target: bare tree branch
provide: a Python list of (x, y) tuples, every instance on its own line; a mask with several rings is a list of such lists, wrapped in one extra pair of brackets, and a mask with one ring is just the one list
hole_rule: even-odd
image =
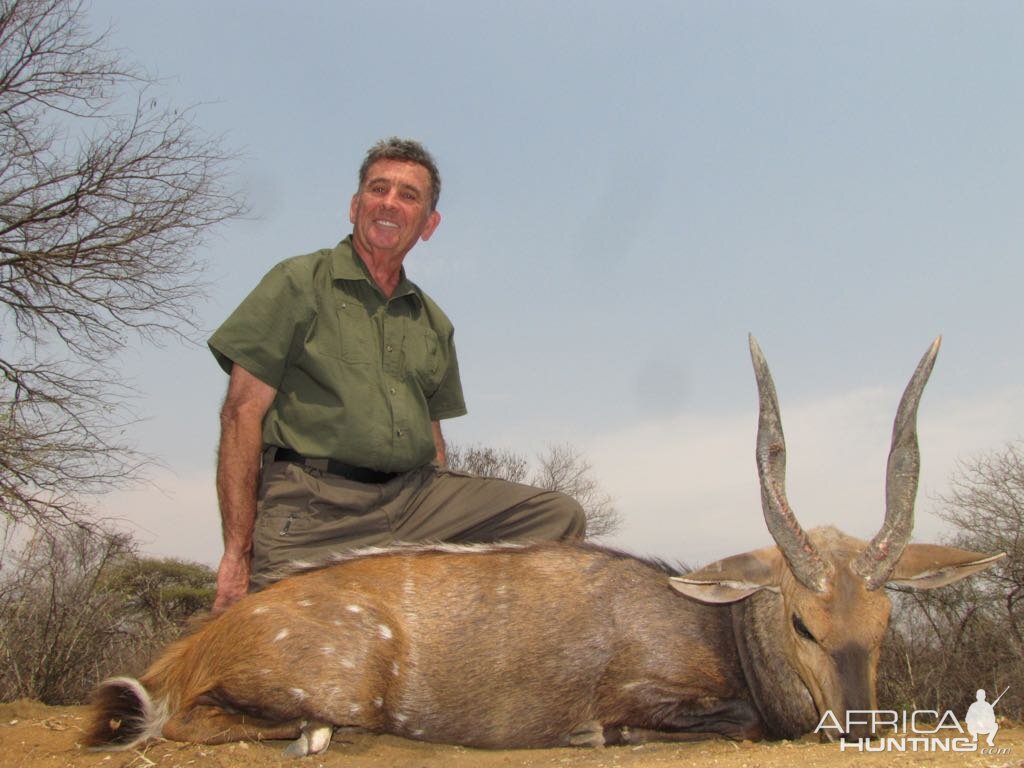
[(130, 340), (190, 339), (198, 329), (195, 306), (204, 293), (203, 267), (195, 254), (213, 226), (243, 212), (245, 205), (227, 183), (233, 156), (222, 148), (220, 138), (205, 136), (194, 123), (195, 110), (160, 106), (156, 84), (107, 47), (106, 33), (93, 34), (86, 24), (82, 2), (75, 0), (0, 0), (0, 515), (46, 525), (83, 518), (88, 513), (87, 496), (137, 478), (144, 461), (124, 439), (125, 428), (136, 418), (124, 405), (134, 393), (112, 367), (117, 355)]
[[(974, 689), (987, 686), (1011, 688), (1000, 704), (1000, 713), (1018, 718), (1024, 710), (1024, 642), (1021, 605), (1024, 583), (1024, 444), (1017, 442), (997, 451), (961, 462), (946, 493), (938, 497), (937, 514), (955, 527), (951, 545), (984, 553), (1006, 552), (1008, 557), (973, 578), (938, 590), (898, 595), (879, 672), (880, 696), (889, 707), (899, 707), (901, 699), (936, 708), (968, 705)], [(906, 672), (912, 668), (918, 671), (916, 679)]]
[(580, 503), (586, 515), (588, 538), (606, 536), (617, 530), (621, 521), (612, 497), (604, 492), (597, 480), (593, 477), (591, 465), (574, 447), (565, 444), (550, 447), (537, 458), (537, 468), (531, 473), (530, 462), (526, 457), (509, 450), (500, 450), (485, 446), (474, 446), (467, 448), (457, 445), (448, 445), (446, 452), (448, 465), (453, 469), (487, 477), (494, 477), (520, 483), (528, 482), (537, 487), (567, 494)]

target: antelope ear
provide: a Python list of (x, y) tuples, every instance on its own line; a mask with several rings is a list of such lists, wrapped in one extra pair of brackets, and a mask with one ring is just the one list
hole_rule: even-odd
[(670, 577), (670, 584), (674, 589), (691, 598), (705, 603), (722, 604), (736, 602), (762, 590), (778, 592), (778, 567), (781, 561), (779, 550), (775, 546), (727, 558), (710, 564), (695, 572), (679, 577)]
[(887, 582), (888, 585), (918, 589), (932, 589), (950, 584), (987, 568), (1006, 556), (1005, 552), (991, 555), (939, 545), (919, 544), (910, 544), (905, 549), (892, 574)]

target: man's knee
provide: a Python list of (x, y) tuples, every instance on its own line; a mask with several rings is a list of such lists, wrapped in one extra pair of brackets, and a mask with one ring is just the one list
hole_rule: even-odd
[(567, 524), (566, 533), (563, 537), (564, 540), (575, 541), (581, 540), (585, 537), (586, 533), (587, 520), (585, 511), (581, 505), (572, 497), (566, 496), (566, 518)]
[(586, 514), (582, 506), (572, 497), (560, 492), (550, 492), (546, 505), (548, 521), (545, 528), (551, 532), (550, 538), (555, 540), (570, 541), (582, 540), (586, 533)]
[(573, 498), (561, 492), (547, 491), (516, 485), (518, 494), (527, 489), (533, 493), (521, 499), (488, 522), (484, 540), (555, 541), (578, 541), (584, 538), (586, 531), (586, 515), (581, 505)]

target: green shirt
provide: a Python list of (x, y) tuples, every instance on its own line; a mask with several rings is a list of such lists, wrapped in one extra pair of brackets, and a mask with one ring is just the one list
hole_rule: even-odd
[(406, 471), (429, 462), (436, 454), (430, 422), (466, 414), (451, 323), (441, 309), (403, 274), (391, 299), (385, 298), (347, 238), (336, 247), (286, 260), (274, 267), (209, 340), (209, 346), (223, 369), (229, 373), (234, 362), (279, 391), (263, 422), (263, 443), (290, 448), (307, 457), (328, 458), (383, 471)]

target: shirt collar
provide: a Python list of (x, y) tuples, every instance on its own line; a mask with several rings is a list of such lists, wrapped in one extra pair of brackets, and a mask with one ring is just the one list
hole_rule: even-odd
[[(331, 274), (333, 280), (365, 281), (378, 291), (379, 289), (361, 258), (357, 254), (352, 244), (352, 239), (351, 235), (340, 242), (332, 251)], [(422, 298), (418, 287), (408, 279), (403, 265), (400, 280), (391, 298), (394, 299), (405, 296), (412, 296), (422, 304)]]

